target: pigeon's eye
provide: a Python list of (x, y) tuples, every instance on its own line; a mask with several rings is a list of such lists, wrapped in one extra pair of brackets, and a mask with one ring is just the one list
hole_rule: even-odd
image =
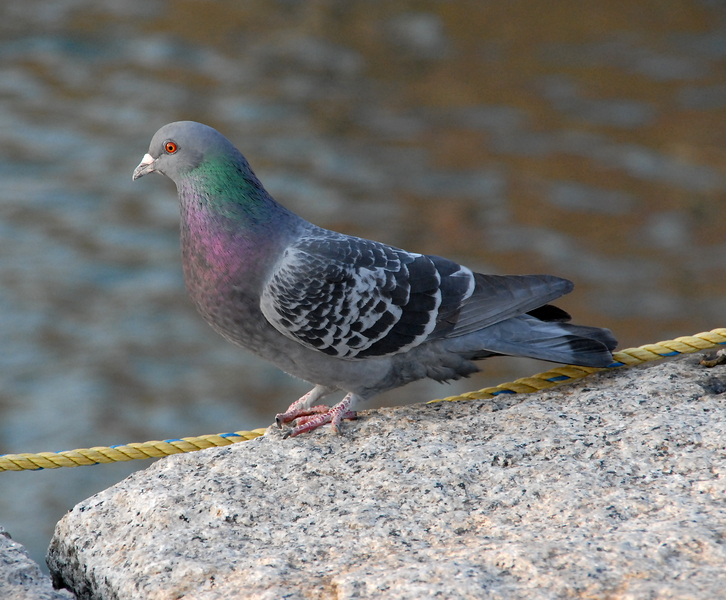
[(178, 149), (178, 148), (177, 144), (173, 141), (170, 140), (165, 142), (164, 147), (166, 153), (169, 154), (174, 154)]

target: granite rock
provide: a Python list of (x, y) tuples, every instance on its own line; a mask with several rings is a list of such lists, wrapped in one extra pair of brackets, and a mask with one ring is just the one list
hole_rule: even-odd
[(320, 598), (601, 598), (616, 599), (717, 598), (726, 587), (726, 367), (703, 368), (696, 355), (645, 367), (614, 370), (538, 394), (499, 397), (495, 400), (417, 405), (373, 411), (343, 425), (341, 437), (324, 430), (286, 441), (276, 428), (254, 441), (165, 459), (76, 506), (59, 522), (47, 557), (56, 584), (68, 586), (81, 598), (125, 599)]
[(71, 600), (76, 597), (67, 590), (57, 591), (53, 589), (50, 578), (42, 572), (38, 564), (31, 559), (21, 544), (14, 542), (4, 528), (0, 527), (0, 599), (5, 600)]

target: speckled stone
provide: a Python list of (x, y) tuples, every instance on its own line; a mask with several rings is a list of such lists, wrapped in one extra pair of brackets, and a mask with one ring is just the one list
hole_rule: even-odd
[(262, 438), (230, 447), (168, 458), (76, 506), (59, 523), (49, 551), (49, 564), (56, 580), (64, 582), (82, 598), (153, 599), (280, 598), (567, 598), (720, 598), (726, 585), (726, 502), (726, 367), (704, 368), (691, 356), (667, 363), (608, 372), (548, 392), (484, 401), (419, 405), (369, 412), (354, 422), (346, 422), (339, 438), (325, 429), (287, 441), (273, 428)]
[(38, 564), (31, 560), (22, 545), (13, 541), (4, 528), (0, 527), (0, 599), (5, 600), (72, 600), (75, 596), (66, 590), (57, 591), (53, 589), (50, 578), (43, 574)]

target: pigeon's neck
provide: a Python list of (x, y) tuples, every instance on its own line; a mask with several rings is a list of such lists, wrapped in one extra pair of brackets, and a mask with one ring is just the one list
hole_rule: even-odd
[(242, 155), (205, 161), (176, 182), (183, 211), (196, 212), (231, 220), (237, 229), (247, 229), (253, 234), (256, 229), (265, 229), (278, 220), (296, 216), (281, 206), (268, 194), (252, 171)]
[(205, 301), (197, 297), (200, 292), (215, 289), (221, 294), (232, 293), (225, 289), (234, 282), (244, 281), (251, 291), (262, 286), (280, 254), (306, 223), (272, 199), (249, 169), (241, 169), (228, 165), (223, 168), (212, 165), (200, 167), (177, 182), (181, 211), (181, 235), (183, 262), (187, 287), (198, 305)]

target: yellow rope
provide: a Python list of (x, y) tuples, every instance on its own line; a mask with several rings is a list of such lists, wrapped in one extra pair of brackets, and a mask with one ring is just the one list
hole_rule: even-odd
[[(16, 471), (78, 466), (161, 457), (173, 454), (191, 452), (207, 448), (224, 446), (256, 438), (264, 434), (265, 428), (256, 430), (138, 443), (108, 447), (97, 447), (53, 453), (49, 452), (0, 455), (0, 471)], [(720, 345), (726, 345), (726, 328), (719, 328), (711, 331), (620, 351), (613, 354), (614, 363), (604, 369), (570, 365), (558, 367), (549, 371), (493, 387), (432, 401), (437, 402), (487, 399), (503, 393), (529, 393), (553, 387), (606, 369), (640, 364), (646, 362), (698, 351)]]
[(36, 454), (25, 453), (0, 455), (0, 472), (9, 471), (34, 470), (48, 468), (70, 467), (162, 457), (173, 454), (191, 452), (208, 448), (224, 446), (253, 439), (264, 434), (265, 428), (248, 431), (244, 431), (161, 441), (153, 441), (108, 447), (97, 447), (58, 452), (44, 452)]

